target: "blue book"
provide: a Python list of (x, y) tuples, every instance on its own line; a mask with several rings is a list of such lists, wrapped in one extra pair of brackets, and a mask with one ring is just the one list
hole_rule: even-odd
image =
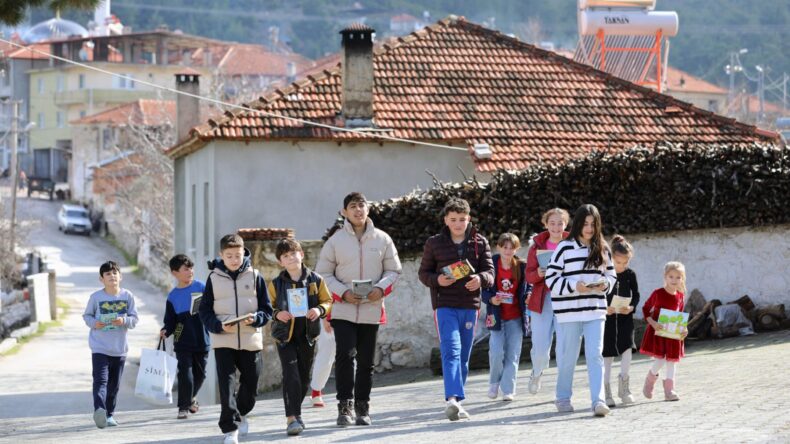
[(304, 288), (293, 288), (287, 289), (288, 305), (288, 311), (295, 317), (306, 317), (308, 310), (308, 300), (307, 289), (303, 287)]

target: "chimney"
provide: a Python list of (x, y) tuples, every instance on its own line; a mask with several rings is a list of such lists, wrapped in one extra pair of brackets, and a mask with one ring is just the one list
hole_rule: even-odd
[(373, 95), (373, 60), (372, 55), (374, 29), (363, 24), (356, 23), (347, 27), (341, 31), (343, 52), (342, 69), (342, 105), (341, 114), (346, 120), (346, 125), (357, 126), (371, 126), (373, 115), (372, 103)]
[[(176, 108), (177, 120), (176, 124), (177, 136), (177, 141), (182, 141), (188, 138), (190, 130), (200, 124), (200, 104), (198, 98), (181, 94), (178, 94), (176, 98)], [(177, 91), (192, 94), (196, 96), (200, 94), (199, 81), (200, 73), (194, 70), (188, 68), (175, 74)]]

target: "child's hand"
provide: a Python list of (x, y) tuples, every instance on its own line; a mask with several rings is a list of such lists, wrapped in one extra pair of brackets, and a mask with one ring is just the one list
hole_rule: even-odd
[(583, 282), (579, 281), (581, 282), (577, 282), (576, 287), (576, 292), (579, 293), (586, 293), (590, 292), (590, 288), (586, 286)]
[(376, 287), (374, 287), (368, 294), (366, 299), (370, 302), (374, 302), (379, 300), (383, 298), (383, 292), (380, 288)]
[(465, 288), (470, 291), (476, 291), (480, 289), (481, 285), (481, 280), (479, 276), (480, 275), (473, 275), (469, 281), (465, 284)]
[(107, 324), (103, 322), (99, 321), (96, 321), (95, 326), (96, 329), (100, 329), (104, 328)]
[(451, 285), (456, 282), (456, 278), (449, 277), (443, 274), (440, 274), (438, 278), (438, 282), (440, 286), (445, 287)]
[(224, 332), (229, 333), (235, 333), (237, 330), (237, 326), (238, 324), (231, 325), (227, 325), (223, 324), (222, 328)]
[(490, 301), (492, 304), (497, 306), (501, 304), (501, 297), (499, 296), (495, 296), (491, 297)]
[(538, 267), (537, 272), (540, 278), (541, 277), (545, 277), (546, 271), (547, 270), (543, 268), (539, 268)]
[(111, 323), (115, 326), (123, 326), (124, 322), (124, 318), (122, 317), (118, 317), (114, 319), (113, 319)]
[(608, 306), (606, 312), (607, 310), (607, 315), (611, 315), (615, 313), (615, 308), (610, 306)]
[(342, 300), (347, 303), (355, 304), (359, 304), (361, 302), (360, 298), (358, 298), (353, 294), (351, 290), (346, 290), (342, 297)]
[(320, 310), (317, 308), (313, 308), (308, 311), (307, 316), (306, 314), (307, 319), (312, 321), (318, 319), (320, 316)]
[(161, 339), (165, 339), (166, 337), (166, 331), (167, 330), (164, 329), (160, 330), (160, 337)]
[(251, 325), (254, 321), (255, 320), (253, 315), (251, 314), (247, 314), (248, 317), (241, 322), (245, 325)]
[(618, 313), (626, 315), (631, 313), (634, 309), (634, 307), (632, 306), (627, 306), (629, 307), (624, 307), (619, 309)]
[(288, 311), (279, 311), (276, 316), (277, 320), (281, 322), (286, 322), (290, 321), (293, 317)]
[(332, 333), (333, 330), (331, 324), (328, 319), (323, 319), (322, 321), (324, 328), (324, 330), (328, 333)]

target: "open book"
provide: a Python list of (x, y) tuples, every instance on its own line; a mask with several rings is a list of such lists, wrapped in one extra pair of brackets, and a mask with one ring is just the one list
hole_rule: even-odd
[(594, 287), (600, 285), (607, 285), (607, 281), (605, 277), (601, 276), (601, 277), (589, 282), (584, 282), (584, 285), (588, 287)]
[(192, 315), (196, 315), (198, 313), (203, 294), (202, 292), (194, 292), (192, 293), (191, 294), (191, 299), (190, 312)]
[(464, 259), (443, 267), (441, 271), (446, 276), (457, 280), (465, 277), (475, 272), (474, 268), (471, 265), (468, 260)]
[(308, 297), (306, 288), (302, 287), (303, 288), (291, 288), (287, 289), (288, 306), (288, 310), (291, 315), (295, 317), (306, 317), (308, 310)]
[(614, 295), (611, 302), (611, 303), (608, 305), (616, 310), (623, 308), (629, 308), (631, 301), (631, 297), (623, 297), (618, 295)]
[(536, 255), (539, 267), (540, 268), (545, 269), (547, 268), (553, 254), (553, 250), (537, 250)]
[(222, 322), (223, 325), (230, 326), (238, 324), (248, 318), (252, 318), (253, 314), (249, 313), (234, 318), (223, 321)]
[(364, 280), (352, 280), (352, 292), (355, 297), (362, 299), (366, 299), (368, 295), (373, 289), (373, 285), (372, 280), (368, 279)]
[(671, 339), (682, 340), (682, 333), (686, 332), (688, 323), (689, 313), (680, 312), (661, 308), (659, 314), (658, 322), (663, 328), (663, 330), (656, 330), (655, 335)]

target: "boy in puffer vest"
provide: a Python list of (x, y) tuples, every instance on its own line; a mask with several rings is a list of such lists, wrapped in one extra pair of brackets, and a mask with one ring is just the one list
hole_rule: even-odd
[[(260, 372), (262, 368), (261, 353), (263, 346), (263, 336), (262, 327), (272, 318), (272, 310), (265, 282), (260, 273), (251, 266), (249, 250), (245, 249), (243, 240), (238, 234), (229, 234), (220, 239), (220, 256), (209, 264), (210, 271), (199, 311), (201, 320), (210, 334), (215, 357), (221, 407), (219, 425), (224, 435), (224, 444), (237, 444), (239, 434), (246, 435), (249, 429), (247, 414), (254, 408)], [(237, 368), (240, 373), (240, 384), (237, 394), (233, 395)]]
[(327, 317), (332, 301), (330, 293), (323, 278), (302, 264), (304, 255), (301, 245), (296, 240), (284, 239), (278, 243), (275, 254), (280, 265), (285, 269), (269, 283), (269, 294), (274, 311), (274, 320), (272, 326), (272, 335), (278, 345), (277, 349), (281, 362), (283, 377), (282, 389), (287, 419), (286, 434), (291, 435), (298, 435), (305, 429), (301, 416), (301, 404), (308, 392), (316, 339), (321, 329), (321, 318)]

